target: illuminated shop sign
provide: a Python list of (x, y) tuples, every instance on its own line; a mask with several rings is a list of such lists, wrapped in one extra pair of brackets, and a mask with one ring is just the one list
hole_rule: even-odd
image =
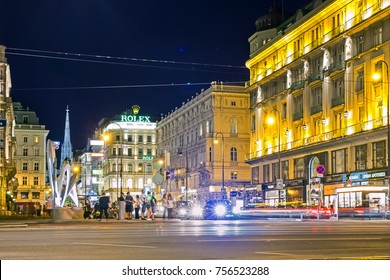
[(143, 156), (143, 160), (153, 160), (154, 159), (153, 156)]
[(384, 171), (380, 171), (382, 172), (365, 172), (351, 173), (351, 176), (350, 174), (349, 179), (353, 181), (360, 180), (365, 180), (378, 178), (382, 178), (386, 176), (386, 172)]
[(145, 122), (150, 123), (150, 116), (146, 116), (130, 115), (121, 115), (121, 122)]

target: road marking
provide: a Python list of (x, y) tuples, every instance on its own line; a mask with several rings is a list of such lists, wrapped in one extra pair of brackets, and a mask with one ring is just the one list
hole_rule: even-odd
[(157, 247), (153, 246), (148, 246), (134, 245), (118, 244), (114, 244), (96, 243), (89, 243), (75, 242), (74, 245), (82, 245), (99, 246), (116, 247), (120, 247), (137, 248), (154, 249), (158, 248)]
[(225, 239), (205, 240), (198, 240), (198, 242), (246, 242), (261, 241), (265, 242), (282, 241), (334, 241), (355, 240), (380, 240), (384, 238), (376, 238), (364, 237), (362, 238), (285, 238), (259, 239)]

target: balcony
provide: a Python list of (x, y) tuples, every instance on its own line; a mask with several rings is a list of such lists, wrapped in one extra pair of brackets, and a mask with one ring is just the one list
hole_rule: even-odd
[(310, 74), (307, 80), (309, 84), (315, 81), (317, 81), (322, 80), (323, 76), (323, 75), (322, 71), (321, 73), (314, 73)]
[(344, 95), (343, 97), (333, 98), (332, 99), (332, 107), (334, 107), (344, 104)]
[(293, 83), (292, 82), (291, 89), (292, 90), (294, 90), (292, 91), (304, 88), (304, 82), (302, 79), (301, 81), (297, 81)]
[(322, 105), (315, 105), (317, 106), (312, 106), (311, 109), (311, 113), (312, 115), (318, 113), (322, 111)]
[(300, 119), (303, 118), (303, 112), (296, 112), (298, 113), (294, 113), (293, 116), (293, 120), (295, 121)]
[(344, 70), (345, 68), (345, 62), (340, 62), (338, 63), (334, 63), (330, 64), (330, 65), (328, 69), (329, 74), (330, 74), (337, 71)]

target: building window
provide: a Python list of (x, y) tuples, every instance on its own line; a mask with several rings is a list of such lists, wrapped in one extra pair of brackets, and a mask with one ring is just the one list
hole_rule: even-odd
[(232, 162), (237, 162), (237, 149), (236, 147), (232, 147), (230, 151), (230, 158)]
[(256, 116), (254, 115), (252, 115), (251, 122), (251, 131), (255, 131), (256, 127)]
[(269, 170), (269, 165), (267, 164), (268, 165), (264, 165), (263, 168), (263, 181), (266, 182), (270, 182), (270, 180), (269, 175), (270, 177)]
[(284, 161), (281, 162), (282, 166), (282, 179), (284, 180), (288, 180), (289, 178), (288, 173), (289, 167), (288, 160)]
[(231, 172), (231, 179), (234, 180), (238, 178), (237, 173), (238, 172)]
[(28, 163), (27, 162), (23, 162), (22, 165), (22, 169), (23, 171), (27, 171), (28, 169)]
[(379, 45), (382, 44), (383, 40), (383, 35), (382, 37), (383, 32), (382, 31), (382, 27), (376, 27), (375, 30), (375, 45)]
[(386, 152), (385, 141), (383, 140), (384, 141), (374, 142), (372, 146), (373, 152), (373, 168), (382, 168), (386, 166)]
[(116, 172), (117, 171), (116, 168), (116, 163), (113, 163), (112, 165), (111, 172)]
[(140, 148), (138, 150), (138, 156), (141, 157), (143, 156), (143, 150), (144, 149)]
[(347, 150), (348, 149), (339, 149), (341, 150), (332, 151), (332, 173), (340, 173), (347, 172), (348, 155)]
[(116, 135), (116, 141), (119, 142), (120, 140), (120, 135)]
[(213, 148), (209, 147), (209, 162), (212, 162), (212, 149)]
[(128, 164), (127, 166), (128, 172), (132, 172), (133, 170), (133, 165), (132, 164)]
[(259, 182), (259, 167), (257, 166), (251, 169), (252, 173), (252, 184), (259, 184), (260, 180)]
[(23, 142), (26, 143), (28, 143), (28, 137), (26, 136), (23, 137)]
[(22, 185), (25, 185), (23, 186), (27, 185), (27, 177), (25, 176), (23, 177), (22, 178)]
[(284, 120), (285, 120), (287, 115), (287, 104), (285, 103), (282, 104), (281, 119)]
[(34, 164), (34, 171), (39, 171), (39, 164), (40, 163), (36, 162)]
[(304, 176), (305, 165), (304, 160), (303, 158), (297, 158), (299, 159), (294, 159), (294, 178), (303, 178)]
[(127, 140), (128, 142), (132, 142), (133, 141), (132, 136), (133, 135), (127, 135)]
[(278, 180), (280, 176), (279, 169), (279, 162), (275, 162), (277, 163), (272, 163), (272, 178), (275, 183), (277, 178)]
[(28, 148), (23, 148), (23, 156), (28, 156)]
[(33, 183), (35, 187), (36, 186), (40, 183), (39, 182), (38, 177), (34, 177)]
[(234, 101), (232, 101), (231, 104), (231, 106), (236, 106), (236, 102)]
[(132, 149), (130, 148), (128, 148), (128, 152), (127, 150), (128, 154), (128, 156), (132, 156)]
[(364, 170), (368, 167), (366, 166), (367, 160), (367, 146), (365, 143), (364, 145), (360, 145), (355, 147), (355, 162), (356, 170)]
[(152, 137), (153, 136), (149, 135), (147, 137), (147, 142), (150, 143), (152, 142)]
[(149, 148), (147, 150), (147, 156), (152, 156), (152, 150), (153, 149)]
[(238, 132), (238, 127), (237, 120), (236, 118), (232, 118), (230, 124), (230, 130), (231, 134), (237, 134)]
[(364, 35), (360, 35), (357, 39), (357, 53), (360, 54), (364, 52)]
[(30, 193), (26, 192), (21, 192), (21, 199), (28, 199), (28, 194)]
[(32, 199), (40, 199), (40, 193), (38, 192), (32, 192)]
[(23, 124), (28, 124), (29, 119), (28, 116), (23, 116)]
[(138, 135), (138, 143), (143, 143), (143, 135)]
[(148, 173), (152, 173), (152, 166), (149, 162), (149, 164), (147, 164), (146, 172)]
[(357, 72), (356, 89), (356, 91), (363, 91), (364, 89), (364, 70), (361, 70)]
[(34, 156), (39, 156), (39, 148), (34, 148)]

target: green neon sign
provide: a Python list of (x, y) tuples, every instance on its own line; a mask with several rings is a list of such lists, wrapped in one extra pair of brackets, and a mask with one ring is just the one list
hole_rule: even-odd
[(130, 115), (121, 115), (121, 121), (124, 122), (145, 122), (150, 123), (150, 116), (146, 116)]

